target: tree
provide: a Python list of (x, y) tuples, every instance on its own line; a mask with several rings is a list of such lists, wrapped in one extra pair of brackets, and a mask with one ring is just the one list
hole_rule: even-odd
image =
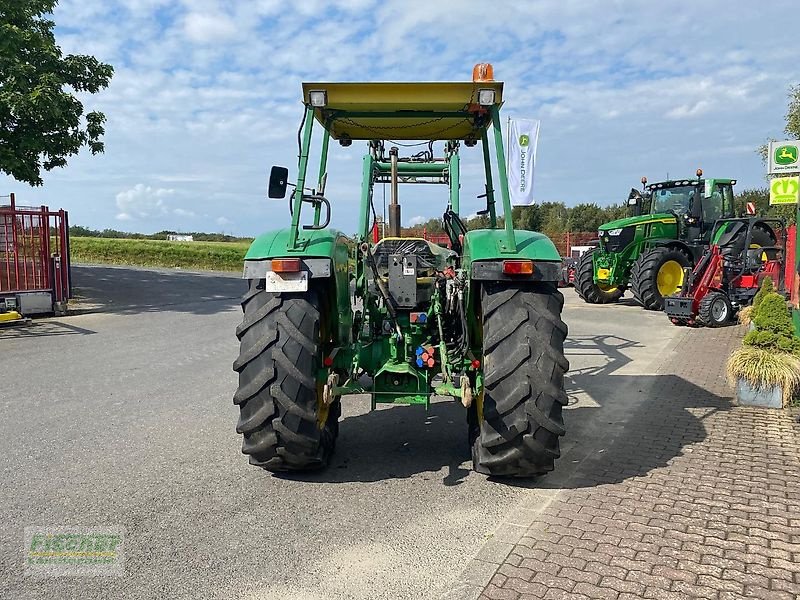
[(41, 170), (47, 171), (67, 165), (67, 158), (78, 153), (84, 145), (94, 154), (103, 152), (104, 114), (94, 111), (83, 115), (83, 104), (75, 97), (74, 92), (96, 93), (107, 87), (113, 74), (113, 67), (87, 55), (63, 55), (53, 35), (54, 22), (48, 18), (57, 4), (57, 0), (25, 0), (0, 2), (0, 170), (20, 181), (35, 185), (42, 185)]
[(540, 204), (541, 226), (541, 231), (550, 235), (557, 233), (567, 232), (568, 210), (563, 202), (544, 202)]
[[(800, 84), (794, 86), (790, 86), (788, 96), (789, 100), (787, 112), (785, 116), (786, 120), (786, 124), (784, 130), (786, 136), (792, 139), (800, 139)], [(763, 144), (756, 149), (760, 155), (765, 166), (768, 159), (768, 144)]]
[(786, 123), (785, 132), (791, 139), (800, 139), (800, 85), (796, 85), (789, 88), (789, 101), (788, 110), (786, 116)]
[(738, 193), (735, 198), (735, 210), (736, 214), (742, 215), (746, 214), (746, 204), (751, 201), (755, 206), (757, 215), (773, 217), (784, 218), (789, 226), (796, 221), (796, 205), (770, 206), (769, 201), (769, 188), (763, 186), (762, 188), (746, 189)]
[(607, 221), (606, 212), (600, 207), (593, 203), (583, 203), (575, 206), (569, 209), (569, 231), (588, 232), (597, 231), (600, 225)]

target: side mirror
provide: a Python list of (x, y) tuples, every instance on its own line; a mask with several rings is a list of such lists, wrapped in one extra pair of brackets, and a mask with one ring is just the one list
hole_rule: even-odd
[(268, 198), (285, 198), (288, 182), (288, 168), (277, 166), (273, 166), (271, 169), (268, 187)]
[(632, 188), (627, 200), (627, 204), (630, 206), (634, 206), (638, 204), (642, 200), (642, 196), (640, 192), (636, 189)]
[(694, 219), (698, 220), (702, 219), (703, 213), (703, 203), (701, 199), (709, 197), (704, 194), (700, 194), (698, 190), (694, 192), (691, 205), (690, 216)]

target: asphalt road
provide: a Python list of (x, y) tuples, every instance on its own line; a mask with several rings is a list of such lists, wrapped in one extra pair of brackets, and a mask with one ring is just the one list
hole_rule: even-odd
[[(238, 353), (234, 330), (241, 316), (238, 301), (244, 282), (229, 275), (76, 266), (73, 275), (85, 314), (39, 321), (26, 328), (0, 330), (1, 398), (0, 461), (0, 598), (68, 598), (433, 599), (449, 588), (503, 519), (538, 488), (563, 486), (577, 463), (602, 448), (613, 428), (627, 417), (632, 406), (647, 399), (647, 378), (678, 331), (660, 314), (648, 313), (632, 305), (588, 306), (566, 289), (565, 319), (570, 327), (567, 352), (570, 360), (568, 431), (556, 472), (531, 483), (509, 485), (471, 472), (466, 449), (463, 408), (455, 402), (436, 402), (428, 413), (418, 407), (389, 407), (370, 413), (367, 396), (345, 400), (338, 449), (329, 470), (304, 477), (278, 477), (249, 466), (239, 451), (240, 441), (234, 430), (238, 412), (231, 400), (237, 381), (230, 365)], [(32, 526), (112, 526), (125, 528), (125, 575), (121, 577), (66, 577), (42, 579), (25, 577), (23, 529)]]

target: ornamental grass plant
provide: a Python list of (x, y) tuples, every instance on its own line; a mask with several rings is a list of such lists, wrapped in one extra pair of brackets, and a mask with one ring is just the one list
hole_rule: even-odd
[(788, 305), (784, 297), (773, 291), (768, 291), (772, 286), (771, 280), (767, 278), (754, 299), (753, 306), (748, 317), (756, 327), (744, 337), (743, 346), (734, 351), (727, 363), (727, 374), (732, 386), (740, 379), (746, 380), (752, 387), (763, 390), (778, 387), (783, 391), (784, 406), (800, 388), (800, 339), (794, 336), (793, 327)]

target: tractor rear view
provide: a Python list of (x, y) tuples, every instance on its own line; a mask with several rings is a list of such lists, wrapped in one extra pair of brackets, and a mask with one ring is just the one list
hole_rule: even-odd
[(647, 178), (642, 178), (643, 192), (632, 189), (628, 199), (632, 216), (601, 225), (599, 232), (599, 248), (583, 256), (576, 267), (575, 286), (583, 301), (596, 304), (617, 302), (629, 288), (635, 300), (647, 310), (663, 310), (665, 299), (681, 290), (685, 268), (693, 268), (709, 246), (714, 225), (718, 219), (734, 217), (734, 200), (733, 187), (737, 181), (730, 179), (704, 179), (699, 169), (696, 179), (670, 180), (647, 185)]
[[(241, 352), (233, 367), (240, 375), (234, 402), (241, 408), (237, 430), (243, 437), (242, 450), (253, 464), (275, 472), (322, 468), (328, 463), (336, 441), (341, 404), (349, 394), (370, 394), (373, 410), (380, 404), (429, 404), (433, 395), (453, 397), (464, 406), (474, 468), (490, 475), (528, 477), (552, 471), (564, 430), (562, 407), (568, 402), (562, 383), (568, 364), (562, 347), (568, 329), (560, 317), (564, 299), (557, 289), (562, 261), (553, 243), (543, 234), (513, 229), (500, 117), (503, 84), (493, 80), (491, 65), (478, 65), (470, 83), (314, 83), (303, 85), (304, 112), (296, 182), (290, 198), (291, 226), (259, 236), (246, 254), (244, 272), (250, 288), (242, 303), (244, 318), (237, 330)], [(327, 158), (331, 139), (346, 148), (360, 141), (364, 147), (358, 227), (355, 241), (328, 226), (334, 203), (326, 198)], [(451, 243), (447, 249), (420, 238), (402, 238), (400, 188), (411, 195), (423, 182), (443, 187), (443, 224)], [(460, 217), (460, 152), (480, 144), (484, 161), (484, 195), (490, 228), (468, 231)], [(376, 184), (391, 186), (388, 237), (376, 242), (370, 236), (377, 215), (372, 201)], [(322, 126), (320, 160), (315, 181), (310, 177), (308, 160), (315, 123)], [(272, 167), (269, 196), (285, 197), (289, 174), (286, 168)], [(389, 140), (425, 142), (426, 150), (406, 157)], [(498, 189), (492, 179), (495, 161)]]

